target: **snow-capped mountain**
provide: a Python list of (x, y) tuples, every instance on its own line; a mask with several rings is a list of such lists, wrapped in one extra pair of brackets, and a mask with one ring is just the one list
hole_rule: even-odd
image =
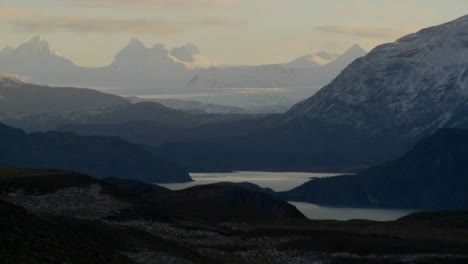
[(7, 47), (0, 52), (0, 71), (9, 73), (21, 76), (39, 83), (47, 83), (51, 81), (54, 83), (66, 82), (67, 79), (75, 74), (77, 66), (75, 65), (69, 60), (59, 55), (49, 47), (49, 43), (36, 36), (26, 43), (22, 44), (15, 49)]
[(378, 46), (367, 55), (355, 61), (349, 66), (332, 82), (309, 99), (297, 105), (284, 116), (284, 123), (299, 122), (320, 122), (346, 128), (368, 138), (381, 137), (392, 138), (397, 145), (400, 138), (417, 138), (432, 134), (437, 128), (468, 126), (468, 15), (451, 22), (422, 30), (402, 38), (393, 43)]
[(0, 71), (16, 74), (36, 83), (51, 85), (89, 87), (113, 89), (116, 93), (125, 89), (125, 94), (139, 93), (154, 94), (163, 91), (171, 90), (223, 88), (254, 88), (277, 87), (310, 86), (324, 85), (353, 60), (366, 53), (361, 49), (357, 52), (352, 53), (348, 52), (340, 56), (332, 53), (322, 52), (312, 55), (303, 56), (289, 63), (273, 65), (222, 67), (217, 63), (203, 56), (195, 45), (189, 44), (179, 47), (168, 49), (161, 44), (157, 44), (150, 48), (146, 47), (141, 41), (135, 38), (116, 55), (112, 63), (106, 67), (89, 68), (76, 65), (71, 61), (59, 55), (51, 49), (49, 43), (36, 36), (26, 43), (21, 45), (15, 49), (8, 47), (0, 52)]
[(359, 46), (355, 45), (343, 54), (339, 55), (322, 52), (312, 55), (303, 56), (289, 63), (268, 65), (252, 66), (218, 67), (200, 70), (196, 76), (189, 82), (188, 87), (207, 88), (267, 88), (286, 87), (309, 86), (322, 86), (328, 84), (342, 70), (354, 60), (366, 54)]
[[(262, 101), (262, 109), (276, 109), (275, 112), (287, 110), (295, 103), (313, 94), (316, 90), (330, 82), (334, 77), (353, 60), (365, 54), (366, 52), (356, 46), (340, 56), (331, 53), (323, 52), (301, 57), (289, 63), (281, 64), (253, 66), (239, 66), (235, 67), (223, 66), (203, 56), (195, 45), (189, 44), (169, 49), (160, 43), (148, 48), (139, 40), (134, 38), (117, 53), (111, 64), (103, 67), (82, 67), (61, 56), (50, 47), (49, 43), (35, 36), (30, 41), (15, 48), (8, 47), (0, 52), (0, 71), (18, 75), (30, 82), (43, 85), (81, 87), (87, 87), (119, 95), (163, 95), (167, 98), (179, 99), (188, 94), (188, 100), (193, 100), (192, 95), (196, 95), (199, 102), (243, 107), (253, 104), (258, 107), (258, 100)], [(268, 91), (263, 88), (280, 88), (279, 92), (272, 89)], [(298, 93), (299, 88), (305, 91)], [(303, 94), (298, 99), (298, 94)]]
[[(127, 88), (129, 87), (142, 89), (173, 88), (179, 88), (184, 86), (186, 82), (193, 76), (183, 63), (177, 61), (170, 55), (168, 50), (161, 44), (157, 44), (150, 48), (145, 47), (142, 42), (135, 38), (116, 55), (112, 64), (99, 70), (101, 75), (101, 81), (97, 75), (96, 83), (101, 87), (122, 88)], [(93, 86), (95, 84), (89, 83)]]
[(329, 53), (324, 51), (322, 51), (312, 55), (306, 55), (298, 58), (294, 60), (287, 64), (285, 65), (292, 68), (314, 68), (322, 66), (327, 64), (337, 59), (340, 55), (340, 54)]
[(214, 67), (218, 66), (218, 64), (210, 59), (203, 56), (200, 52), (197, 46), (190, 44), (186, 45), (172, 48), (170, 54), (174, 60), (184, 64), (188, 69), (196, 69)]

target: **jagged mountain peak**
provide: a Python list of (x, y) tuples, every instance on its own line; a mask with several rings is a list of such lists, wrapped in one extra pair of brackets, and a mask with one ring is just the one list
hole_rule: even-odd
[(163, 44), (156, 44), (151, 48), (147, 48), (143, 43), (143, 42), (136, 38), (132, 38), (128, 44), (117, 54), (114, 60), (113, 65), (122, 65), (129, 64), (134, 66), (140, 64), (156, 63), (159, 61), (172, 61), (169, 57), (169, 53)]
[(134, 37), (130, 40), (130, 41), (126, 47), (126, 48), (133, 49), (146, 49), (146, 48), (142, 41)]
[(340, 57), (344, 58), (347, 57), (360, 57), (366, 55), (367, 53), (362, 47), (357, 44), (354, 44), (343, 53)]
[(292, 67), (302, 68), (319, 67), (327, 64), (337, 59), (340, 55), (338, 54), (329, 53), (324, 51), (320, 51), (320, 52), (314, 54), (310, 54), (303, 56), (300, 57), (288, 63), (287, 66)]
[(347, 50), (350, 51), (358, 51), (362, 52), (362, 51), (366, 52), (360, 45), (355, 43), (356, 44), (354, 44)]
[(19, 45), (16, 51), (22, 53), (39, 55), (44, 54), (54, 54), (54, 53), (50, 48), (50, 46), (48, 42), (44, 40), (38, 35), (36, 36), (35, 36), (27, 42), (23, 44)]

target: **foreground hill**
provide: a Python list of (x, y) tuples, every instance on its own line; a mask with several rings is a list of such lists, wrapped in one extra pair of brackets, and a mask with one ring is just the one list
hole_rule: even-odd
[(272, 191), (268, 192), (255, 185), (241, 184), (222, 183), (192, 187), (181, 191), (170, 191), (166, 189), (152, 185), (128, 180), (110, 178), (105, 181), (142, 198), (156, 203), (172, 213), (175, 216), (218, 221), (245, 221), (255, 219), (275, 219), (294, 218), (298, 219), (305, 218), (296, 208), (275, 195)]
[(170, 163), (163, 160), (149, 152), (142, 146), (130, 143), (117, 138), (91, 137), (83, 137), (70, 133), (51, 132), (26, 134), (21, 130), (11, 128), (0, 124), (0, 165), (10, 167), (50, 168), (70, 170), (88, 174), (99, 178), (112, 177), (131, 178), (151, 182), (184, 182), (192, 180), (187, 172)]
[(438, 131), (432, 136), (419, 143), (411, 151), (394, 161), (370, 168), (356, 175), (348, 176), (343, 176), (312, 180), (290, 191), (283, 193), (282, 197), (288, 200), (312, 202), (313, 203), (346, 206), (362, 206), (404, 208), (435, 209), (468, 209), (468, 203), (468, 145), (468, 130), (444, 129)]
[[(193, 218), (192, 211), (185, 216), (181, 210), (177, 215), (161, 206), (167, 201), (158, 201), (154, 194), (163, 194), (169, 190), (131, 181), (100, 181), (87, 176), (68, 172), (22, 169), (0, 169), (0, 257), (3, 263), (139, 263), (143, 264), (196, 263), (231, 263), (235, 264), (254, 263), (312, 263), (318, 261), (322, 263), (409, 263), (442, 263), (465, 263), (468, 258), (468, 234), (466, 228), (467, 212), (456, 212), (418, 213), (393, 222), (351, 221), (311, 221), (304, 219), (292, 219), (234, 220), (230, 218), (218, 218), (215, 222)], [(213, 201), (198, 199), (196, 204), (204, 209), (198, 213), (207, 213), (212, 203), (229, 201), (223, 196), (215, 196)], [(257, 189), (252, 186), (223, 185), (223, 188), (237, 189), (244, 188)], [(212, 195), (212, 185), (208, 190), (196, 189), (200, 194)], [(247, 199), (244, 206), (257, 206), (255, 200)], [(121, 190), (129, 186), (129, 192)], [(191, 196), (193, 189), (185, 193)]]

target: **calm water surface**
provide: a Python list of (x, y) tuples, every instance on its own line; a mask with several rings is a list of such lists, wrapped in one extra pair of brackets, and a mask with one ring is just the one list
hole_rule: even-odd
[(310, 180), (311, 178), (316, 177), (320, 178), (334, 176), (339, 174), (313, 173), (301, 173), (283, 172), (279, 173), (275, 172), (255, 172), (243, 171), (245, 172), (225, 173), (190, 173), (190, 176), (193, 178), (194, 182), (169, 184), (159, 184), (172, 190), (179, 190), (198, 185), (217, 183), (222, 182), (232, 182), (236, 183), (245, 182), (250, 182), (265, 188), (270, 188), (276, 191), (288, 191)]
[[(273, 172), (247, 172), (223, 173), (192, 173), (190, 174), (194, 181), (189, 183), (165, 184), (159, 184), (172, 190), (179, 190), (198, 185), (202, 185), (223, 182), (232, 182), (236, 183), (243, 182), (250, 182), (258, 185), (264, 188), (270, 188), (276, 191), (285, 191), (290, 190), (308, 181), (312, 178), (319, 178), (335, 176), (340, 174), (319, 173)], [(367, 208), (344, 208), (319, 206), (311, 203), (304, 203), (290, 202), (306, 216), (311, 219), (321, 220), (326, 219), (339, 220), (362, 219), (381, 221), (388, 221), (395, 220), (403, 216), (407, 215), (416, 211), (416, 210), (371, 209)]]

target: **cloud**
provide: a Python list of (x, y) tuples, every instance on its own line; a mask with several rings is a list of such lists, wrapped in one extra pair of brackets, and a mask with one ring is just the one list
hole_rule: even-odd
[(219, 27), (229, 27), (244, 26), (248, 24), (248, 21), (245, 19), (229, 17), (192, 17), (187, 20), (178, 22), (178, 24), (182, 25), (193, 26), (198, 26)]
[(152, 19), (123, 19), (110, 17), (106, 18), (85, 17), (70, 15), (60, 15), (49, 13), (45, 11), (31, 10), (21, 10), (14, 7), (0, 7), (0, 22), (8, 26), (17, 31), (41, 33), (44, 32), (61, 31), (82, 32), (103, 33), (107, 34), (118, 33), (133, 33), (159, 35), (171, 35), (180, 34), (184, 31), (176, 24), (165, 20), (156, 18)]
[(360, 26), (341, 26), (325, 25), (316, 27), (317, 31), (338, 35), (343, 35), (361, 38), (370, 39), (384, 39), (397, 38), (415, 31), (415, 29), (405, 28), (378, 27)]
[(161, 7), (189, 8), (231, 8), (237, 6), (237, 2), (234, 0), (57, 0), (55, 1), (63, 2), (77, 6), (84, 7), (101, 7), (124, 8)]
[(25, 10), (14, 7), (0, 6), (0, 23), (7, 26), (16, 31), (21, 32), (26, 32), (41, 33), (62, 31), (69, 32), (97, 33), (106, 34), (127, 33), (153, 35), (178, 35), (184, 33), (186, 28), (195, 27), (222, 27), (243, 26), (247, 24), (247, 21), (243, 19), (226, 17), (194, 17), (183, 20), (171, 20), (160, 18), (138, 18), (134, 19), (130, 18), (100, 17), (91, 17), (72, 15), (55, 14), (40, 10)]

